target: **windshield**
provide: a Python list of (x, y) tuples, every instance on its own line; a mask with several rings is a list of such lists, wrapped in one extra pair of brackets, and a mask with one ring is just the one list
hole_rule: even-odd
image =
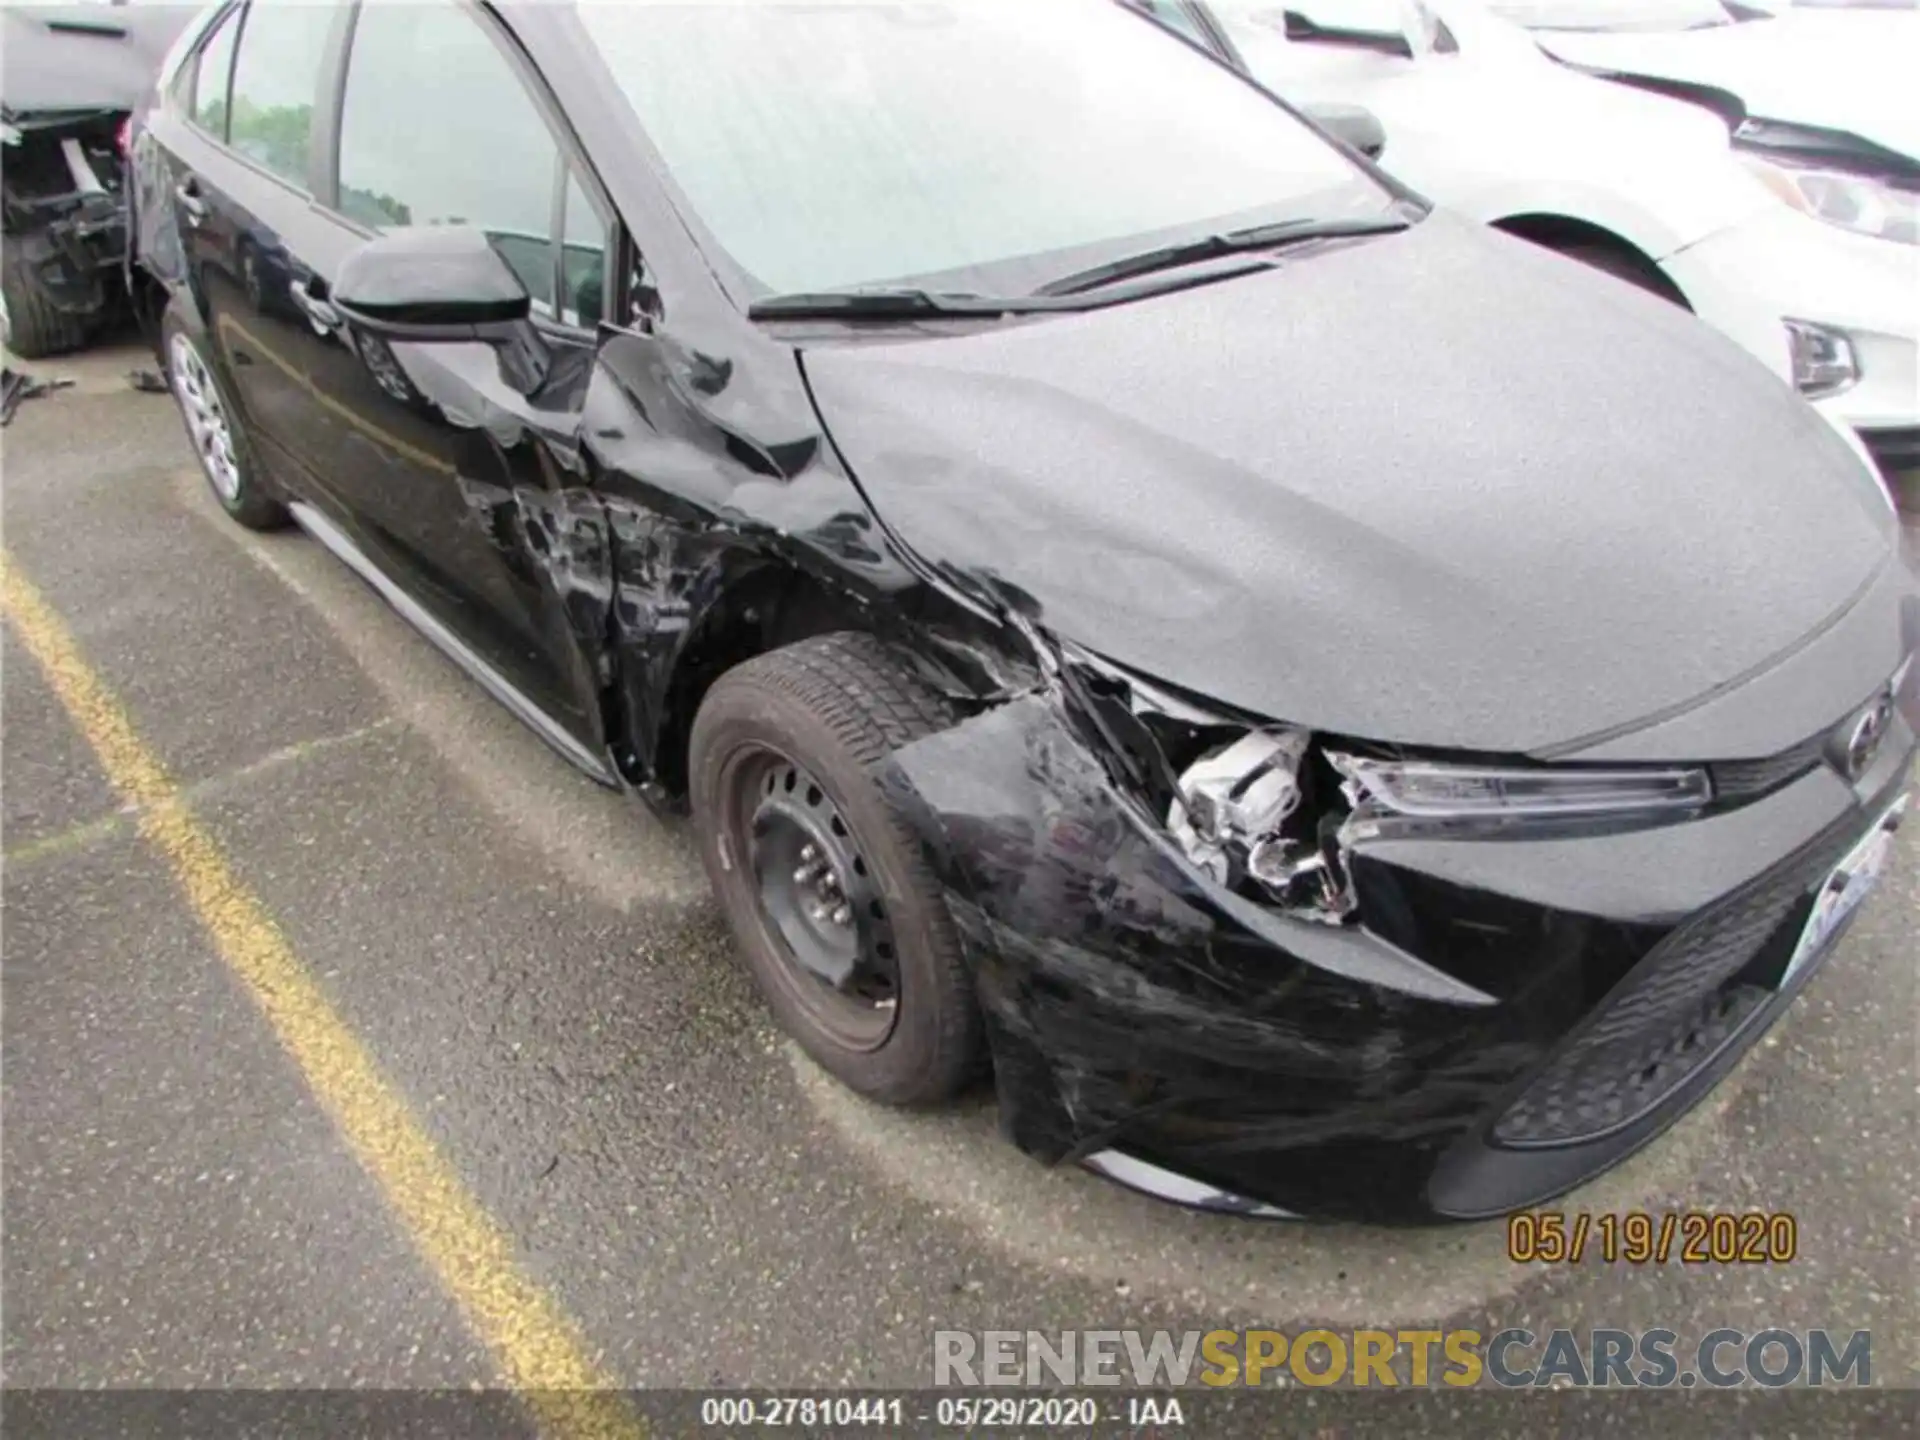
[(1532, 30), (1611, 32), (1666, 32), (1710, 28), (1738, 23), (1741, 17), (1717, 0), (1491, 0), (1487, 8), (1511, 21)]
[(581, 17), (694, 214), (764, 294), (917, 283), (987, 293), (1025, 293), (1059, 276), (1151, 243), (1277, 220), (1341, 220), (1390, 212), (1390, 193), (1258, 91), (1110, 0), (962, 0), (933, 4), (655, 3), (582, 3)]

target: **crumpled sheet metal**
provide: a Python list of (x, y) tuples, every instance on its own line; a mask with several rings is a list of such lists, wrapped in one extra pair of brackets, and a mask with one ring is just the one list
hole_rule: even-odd
[(1282, 1134), (1299, 1141), (1351, 1131), (1450, 1134), (1459, 1114), (1442, 1085), (1454, 1052), (1500, 1055), (1488, 998), (1361, 932), (1279, 917), (1216, 886), (1185, 860), (1142, 810), (1119, 793), (1052, 694), (1041, 690), (896, 751), (883, 776), (887, 791), (919, 831), (944, 884), (975, 973), (994, 1053), (1003, 1127), (1021, 1147), (1049, 1161), (1083, 1156), (1178, 1114), (1189, 1127), (1205, 1116), (1226, 1146), (1270, 1145)]

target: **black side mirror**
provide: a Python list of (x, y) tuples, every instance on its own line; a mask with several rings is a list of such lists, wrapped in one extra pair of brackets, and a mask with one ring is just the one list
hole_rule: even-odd
[(420, 344), (478, 342), (495, 347), (504, 381), (519, 393), (530, 394), (545, 382), (552, 362), (548, 347), (531, 321), (531, 299), (525, 287), (482, 229), (464, 226), (431, 226), (398, 230), (366, 242), (347, 257), (331, 290), (331, 303), (351, 325), (388, 341)]
[(1355, 150), (1371, 159), (1379, 159), (1387, 145), (1384, 128), (1378, 117), (1364, 107), (1348, 104), (1328, 102), (1303, 105), (1301, 111), (1322, 129)]
[(1289, 9), (1283, 12), (1284, 34), (1291, 41), (1324, 43), (1372, 50), (1409, 59), (1413, 59), (1413, 49), (1405, 35), (1399, 32), (1360, 30), (1320, 26), (1300, 12)]

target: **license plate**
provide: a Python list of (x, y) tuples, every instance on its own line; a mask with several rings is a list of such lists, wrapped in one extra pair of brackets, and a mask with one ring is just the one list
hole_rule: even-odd
[(1893, 849), (1894, 837), (1909, 803), (1904, 795), (1830, 873), (1817, 896), (1793, 955), (1779, 984), (1783, 990), (1811, 960), (1820, 954), (1875, 885), (1884, 870)]

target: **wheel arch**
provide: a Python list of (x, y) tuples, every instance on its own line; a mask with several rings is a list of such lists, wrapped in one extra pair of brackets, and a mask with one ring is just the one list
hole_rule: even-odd
[[(687, 585), (683, 593), (698, 596), (676, 638), (662, 645), (660, 626), (621, 646), (621, 691), (626, 708), (622, 769), (657, 801), (677, 810), (685, 807), (688, 791), (687, 759), (693, 721), (708, 690), (727, 671), (770, 650), (833, 631), (874, 629), (870, 610), (796, 566), (766, 557), (743, 559), (723, 557)], [(640, 600), (657, 622), (671, 606), (667, 602)]]
[(1693, 309), (1685, 294), (1647, 251), (1616, 231), (1598, 223), (1565, 214), (1532, 211), (1506, 215), (1490, 222), (1495, 229), (1549, 249), (1578, 258), (1581, 252), (1609, 256), (1643, 276), (1650, 289), (1684, 308)]

